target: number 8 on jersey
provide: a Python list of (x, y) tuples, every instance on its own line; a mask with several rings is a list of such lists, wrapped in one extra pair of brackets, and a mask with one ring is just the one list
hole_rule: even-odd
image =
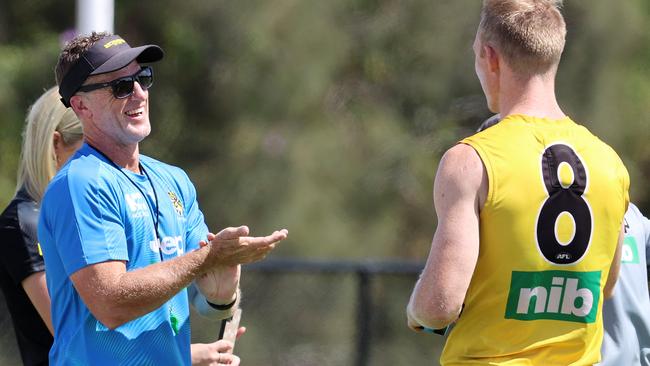
[(536, 229), (536, 240), (539, 251), (546, 260), (556, 265), (571, 265), (581, 260), (587, 251), (591, 240), (592, 230), (592, 214), (588, 203), (583, 194), (587, 191), (588, 179), (587, 170), (575, 151), (569, 145), (558, 143), (547, 147), (541, 156), (541, 173), (544, 185), (549, 197), (542, 203), (537, 220)]

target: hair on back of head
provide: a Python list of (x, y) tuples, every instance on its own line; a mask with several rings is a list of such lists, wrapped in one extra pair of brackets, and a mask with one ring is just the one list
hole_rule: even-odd
[(479, 36), (481, 41), (495, 47), (514, 71), (521, 74), (543, 74), (557, 66), (564, 48), (566, 33), (566, 24), (560, 11), (562, 0), (484, 0), (479, 27)]
[(55, 70), (55, 75), (56, 83), (60, 86), (63, 79), (71, 68), (79, 59), (82, 54), (103, 38), (111, 36), (113, 34), (106, 32), (93, 32), (89, 35), (79, 35), (67, 43), (61, 51)]

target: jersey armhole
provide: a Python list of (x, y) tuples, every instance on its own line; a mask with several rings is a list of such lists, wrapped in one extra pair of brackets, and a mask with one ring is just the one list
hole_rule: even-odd
[(470, 139), (463, 139), (459, 143), (465, 144), (471, 147), (476, 151), (480, 158), (487, 174), (488, 185), (488, 189), (485, 201), (480, 209), (480, 214), (487, 207), (489, 203), (493, 202), (494, 192), (493, 186), (495, 186), (494, 179), (494, 175), (493, 168), (491, 164), (487, 153), (483, 150), (481, 146), (474, 141)]

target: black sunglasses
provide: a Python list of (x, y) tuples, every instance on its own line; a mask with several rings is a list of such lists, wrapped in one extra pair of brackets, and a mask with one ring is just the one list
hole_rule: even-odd
[(116, 79), (108, 82), (83, 85), (77, 90), (81, 92), (87, 92), (103, 88), (110, 87), (112, 88), (112, 93), (115, 98), (120, 99), (126, 98), (133, 94), (134, 88), (134, 83), (136, 80), (145, 91), (153, 85), (153, 69), (149, 66), (145, 66), (133, 75)]

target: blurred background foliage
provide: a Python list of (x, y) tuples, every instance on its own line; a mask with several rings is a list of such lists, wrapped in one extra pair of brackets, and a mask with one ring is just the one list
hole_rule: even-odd
[[(436, 223), (431, 200), (432, 183), (441, 153), (470, 133), (489, 115), (474, 68), (471, 46), (478, 21), (480, 0), (332, 0), (326, 1), (116, 0), (115, 30), (132, 44), (157, 43), (167, 52), (164, 60), (154, 66), (157, 79), (150, 93), (152, 134), (142, 145), (143, 153), (184, 168), (197, 187), (201, 206), (211, 229), (247, 223), (257, 235), (282, 227), (290, 229), (290, 239), (278, 246), (274, 256), (319, 259), (425, 259)], [(563, 9), (568, 25), (567, 45), (557, 80), (557, 94), (564, 110), (616, 149), (631, 174), (631, 196), (645, 214), (650, 214), (650, 195), (644, 186), (650, 177), (649, 109), (650, 91), (650, 1), (640, 0), (620, 2), (567, 0)], [(0, 5), (0, 179), (0, 203), (3, 207), (13, 196), (24, 116), (29, 105), (47, 88), (54, 84), (53, 69), (64, 34), (74, 28), (74, 0), (1, 0)], [(413, 282), (411, 278), (393, 300), (401, 312)], [(417, 338), (404, 329), (400, 313), (397, 319), (400, 334)], [(332, 305), (327, 311), (333, 316), (342, 310)]]

